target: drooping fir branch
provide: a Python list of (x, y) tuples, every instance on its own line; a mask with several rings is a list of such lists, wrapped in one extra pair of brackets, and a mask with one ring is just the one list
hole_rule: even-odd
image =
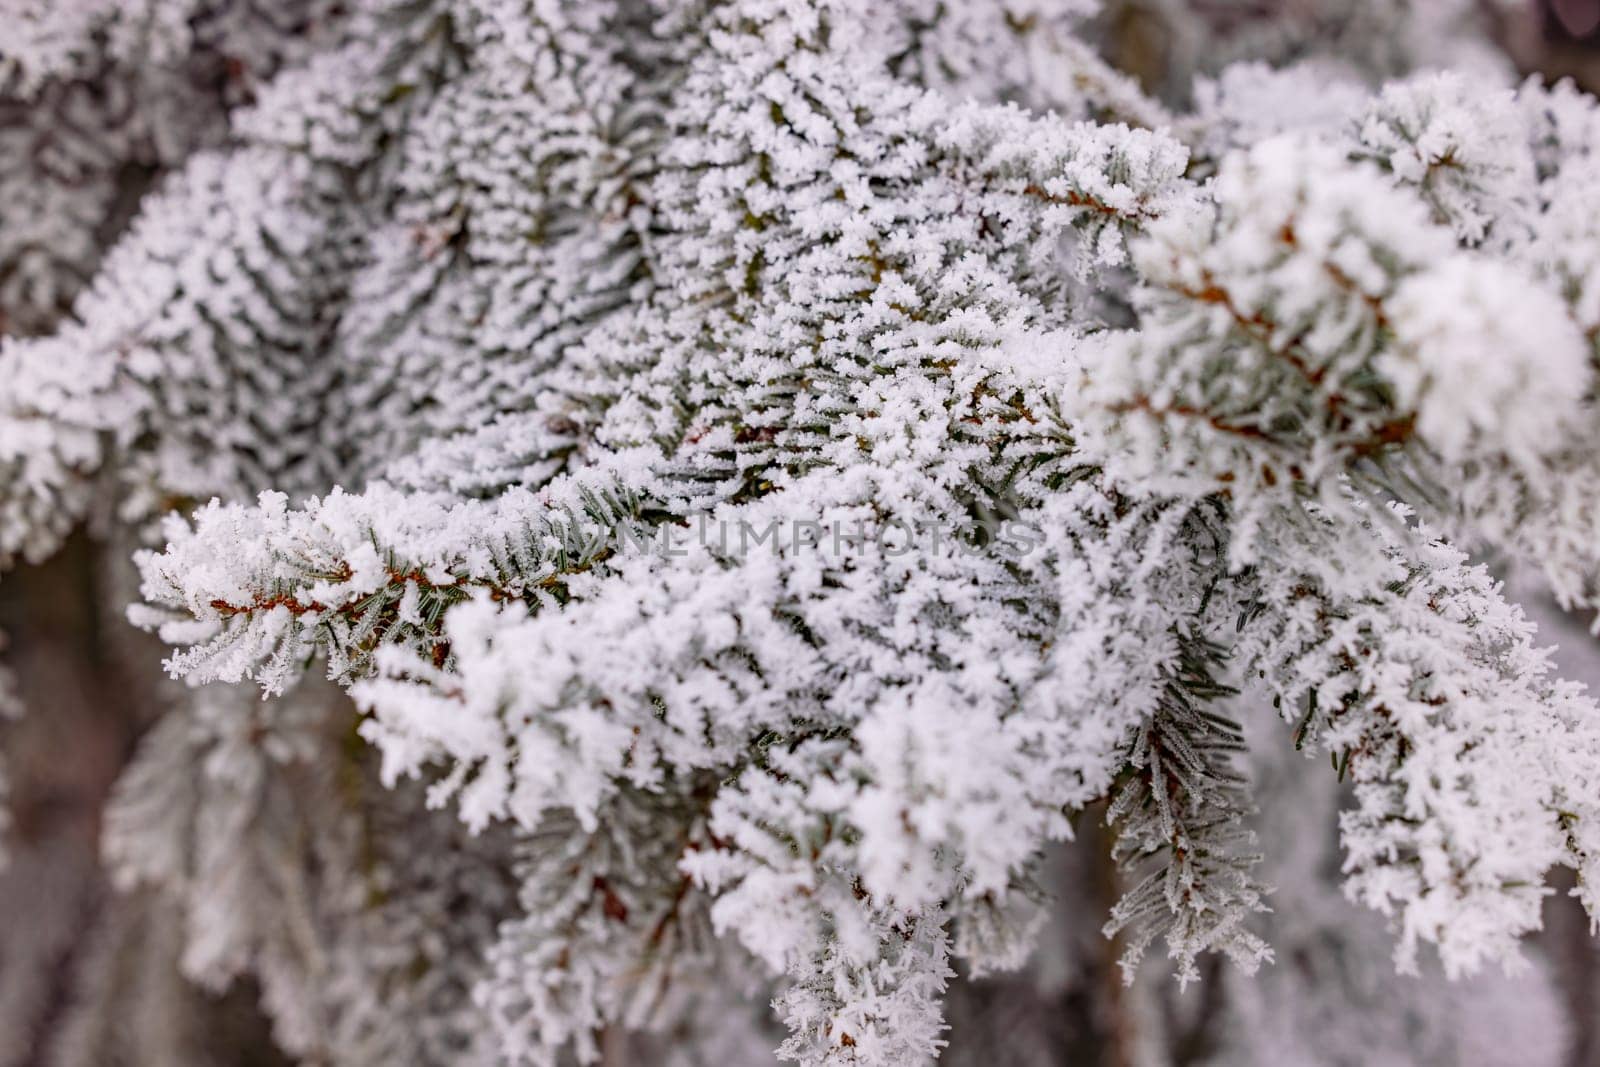
[(1537, 927), (1547, 871), (1557, 864), (1577, 868), (1585, 900), (1593, 898), (1597, 815), (1590, 758), (1600, 725), (1596, 704), (1579, 687), (1550, 678), (1549, 652), (1535, 646), (1533, 627), (1484, 569), (1421, 529), (1398, 533), (1385, 526), (1391, 570), (1389, 584), (1366, 595), (1342, 598), (1301, 577), (1255, 573), (1238, 650), (1249, 680), (1270, 691), (1293, 730), (1295, 746), (1329, 755), (1334, 774), (1353, 782), (1356, 805), (1340, 817), (1348, 894), (1389, 916), (1401, 938), (1395, 954), (1403, 968), (1414, 969), (1419, 945), (1433, 942), (1450, 974), (1468, 973), (1485, 961), (1514, 959), (1519, 935)]
[(1121, 966), (1130, 983), (1150, 942), (1164, 934), (1182, 985), (1199, 978), (1196, 957), (1206, 951), (1223, 951), (1247, 974), (1273, 955), (1265, 943), (1242, 926), (1254, 913), (1265, 910), (1266, 889), (1252, 870), (1261, 858), (1247, 820), (1253, 810), (1243, 777), (1235, 764), (1244, 747), (1240, 729), (1220, 712), (1216, 702), (1237, 692), (1215, 679), (1224, 663), (1224, 648), (1202, 637), (1179, 635), (1177, 660), (1155, 712), (1136, 729), (1125, 750), (1125, 765), (1105, 817), (1115, 832), (1112, 857), (1136, 881), (1118, 901), (1104, 930), (1107, 936), (1130, 931)]
[(711, 791), (702, 782), (683, 791), (654, 796), (629, 792), (617, 797), (594, 826), (580, 827), (568, 814), (558, 813), (521, 843), (517, 863), (523, 916), (503, 926), (488, 959), (488, 975), (478, 991), (501, 1052), (517, 1062), (554, 1063), (567, 1052), (583, 1063), (596, 1060), (603, 1031), (612, 1026), (645, 1031), (679, 1015), (679, 1002), (689, 999), (708, 981), (737, 982), (736, 972), (740, 961), (718, 945), (705, 913), (707, 902), (677, 866), (685, 855), (706, 847), (705, 807)]
[(217, 991), (248, 975), (261, 986), (276, 1042), (292, 1056), (366, 1062), (441, 1063), (496, 1053), (473, 999), (474, 965), (495, 941), (498, 924), (517, 913), (509, 843), (504, 833), (473, 834), (448, 814), (425, 812), (422, 791), (382, 789), (376, 780), (370, 752), (331, 740), (351, 737), (346, 703), (332, 686), (313, 684), (296, 693), (297, 700), (263, 703), (249, 688), (206, 687), (192, 704), (173, 710), (142, 740), (137, 764), (119, 782), (108, 808), (107, 866), (121, 889), (159, 889), (182, 932), (178, 963), (187, 979)]

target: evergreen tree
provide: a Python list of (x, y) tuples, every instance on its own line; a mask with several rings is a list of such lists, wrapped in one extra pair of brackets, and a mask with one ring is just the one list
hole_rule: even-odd
[[(1087, 895), (1060, 874), (1059, 846), (1101, 822), (1119, 897), (1099, 916), (1130, 981), (1158, 943), (1180, 988), (1201, 980), (1231, 991), (1217, 1063), (1270, 1062), (1358, 1013), (1423, 1012), (1436, 1026), (1375, 1030), (1385, 1056), (1453, 1056), (1484, 986), (1397, 986), (1326, 874), (1335, 832), (1344, 897), (1384, 916), (1400, 971), (1439, 967), (1452, 979), (1520, 961), (1557, 867), (1572, 868), (1583, 906), (1600, 910), (1600, 711), (1580, 686), (1556, 679), (1532, 624), (1479, 559), (1527, 560), (1566, 607), (1594, 608), (1600, 553), (1600, 107), (1569, 85), (1513, 84), (1489, 45), (1483, 4), (1353, 0), (1266, 16), (1156, 4), (1192, 66), (1149, 93), (1115, 63), (1125, 5), (1079, 0), (360, 0), (344, 3), (0, 1), (13, 37), (0, 47), (0, 324), (0, 559), (43, 560), (82, 522), (139, 553), (129, 617), (171, 644), (169, 710), (143, 739), (107, 814), (103, 850), (123, 887), (152, 886), (175, 910), (184, 974), (212, 989), (253, 977), (287, 1054), (335, 1064), (594, 1062), (628, 1039), (660, 1062), (926, 1063), (951, 1041), (942, 1004), (952, 977), (1018, 970), (1052, 937), (1052, 901)], [(1274, 954), (1332, 976), (1323, 1006), (1287, 1002)], [(1530, 1019), (1550, 1018), (1548, 984), (1530, 986)], [(746, 1003), (771, 1000), (779, 1033)]]

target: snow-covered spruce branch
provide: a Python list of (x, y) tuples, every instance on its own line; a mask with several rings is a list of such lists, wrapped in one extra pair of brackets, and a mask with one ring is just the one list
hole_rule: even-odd
[(639, 525), (647, 501), (612, 478), (573, 479), (539, 495), (517, 490), (486, 502), (373, 487), (359, 496), (337, 492), (294, 511), (281, 494), (265, 494), (255, 509), (214, 503), (198, 511), (193, 527), (172, 525), (166, 552), (143, 557), (144, 597), (168, 612), (137, 608), (135, 620), (191, 647), (170, 662), (172, 672), (198, 682), (255, 680), (269, 693), (281, 693), (316, 652), (326, 655), (330, 677), (347, 682), (365, 676), (372, 653), (383, 644), (402, 642), (442, 664), (450, 651), (441, 633), (445, 610), (475, 595), (521, 603), (529, 610), (560, 604), (569, 597), (568, 584), (645, 535)]
[[(1348, 485), (1401, 497), (1464, 540), (1492, 543), (1542, 566), (1562, 599), (1583, 603), (1594, 564), (1593, 367), (1600, 335), (1586, 290), (1563, 261), (1589, 245), (1587, 225), (1566, 216), (1561, 160), (1587, 154), (1593, 105), (1530, 83), (1517, 95), (1475, 89), (1441, 76), (1392, 87), (1373, 103), (1354, 137), (1333, 144), (1299, 135), (1270, 139), (1223, 161), (1208, 213), (1163, 219), (1134, 249), (1143, 282), (1139, 328), (1102, 334), (1082, 348), (1083, 377), (1064, 402), (1085, 444), (1120, 476), (1179, 493), (1226, 493), (1238, 514), (1235, 562), (1253, 559), (1254, 529), (1315, 499), (1326, 510), (1346, 507)], [(1544, 131), (1551, 122), (1579, 129), (1562, 140)]]
[(1505, 260), (1458, 250), (1450, 232), (1429, 221), (1426, 206), (1381, 174), (1327, 146), (1302, 140), (1273, 140), (1226, 161), (1216, 183), (1214, 220), (1183, 218), (1162, 226), (1136, 251), (1148, 288), (1140, 328), (1099, 338), (1083, 370), (1089, 385), (1074, 400), (1087, 424), (1114, 435), (1100, 446), (1124, 476), (1188, 491), (1226, 491), (1243, 516), (1307, 495), (1335, 503), (1345, 479), (1362, 475), (1375, 459), (1395, 463), (1413, 442), (1452, 469), (1471, 460), (1531, 471), (1580, 429), (1590, 378), (1591, 346), (1556, 294)]

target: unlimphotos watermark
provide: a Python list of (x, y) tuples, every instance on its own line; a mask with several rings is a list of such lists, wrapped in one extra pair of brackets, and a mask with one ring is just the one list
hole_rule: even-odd
[(841, 558), (871, 554), (893, 559), (917, 554), (997, 555), (1018, 559), (1044, 546), (1044, 532), (1037, 526), (1017, 520), (980, 521), (830, 520), (771, 519), (760, 523), (742, 518), (720, 518), (702, 514), (681, 522), (649, 526), (626, 524), (608, 530), (570, 531), (568, 550), (588, 555), (606, 547), (620, 551), (653, 552), (668, 558), (684, 558), (697, 548), (736, 558), (763, 552), (785, 556), (814, 553)]

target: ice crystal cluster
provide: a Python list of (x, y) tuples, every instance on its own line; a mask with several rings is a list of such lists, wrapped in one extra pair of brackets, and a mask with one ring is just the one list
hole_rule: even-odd
[[(1558, 677), (1528, 620), (1481, 561), (1523, 561), (1569, 607), (1593, 606), (1600, 560), (1600, 108), (1568, 84), (1514, 83), (1475, 32), (1481, 4), (1359, 1), (1191, 26), (1192, 84), (1144, 87), (1106, 58), (1115, 11), (1092, 0), (377, 0), (296, 3), (2, 0), (0, 75), (0, 557), (41, 560), (83, 521), (142, 541), (131, 620), (167, 640), (180, 692), (119, 783), (103, 846), (123, 885), (156, 885), (181, 906), (185, 974), (214, 988), (253, 975), (288, 1053), (336, 1064), (594, 1062), (613, 1033), (649, 1029), (705, 1050), (744, 1027), (757, 1049), (802, 1063), (897, 1067), (933, 1060), (950, 1037), (941, 1004), (952, 975), (1011, 971), (1030, 959), (1052, 907), (1043, 857), (1090, 822), (1105, 823), (1121, 896), (1103, 920), (1131, 977), (1150, 948), (1187, 984), (1217, 952), (1248, 973), (1273, 959), (1271, 883), (1248, 761), (1265, 746), (1296, 759), (1273, 797), (1339, 838), (1344, 897), (1385, 915), (1401, 970), (1440, 963), (1452, 978), (1516, 961), (1562, 866), (1587, 907), (1600, 907), (1600, 708)], [(769, 1001), (785, 1032), (766, 1044), (741, 1005)]]

